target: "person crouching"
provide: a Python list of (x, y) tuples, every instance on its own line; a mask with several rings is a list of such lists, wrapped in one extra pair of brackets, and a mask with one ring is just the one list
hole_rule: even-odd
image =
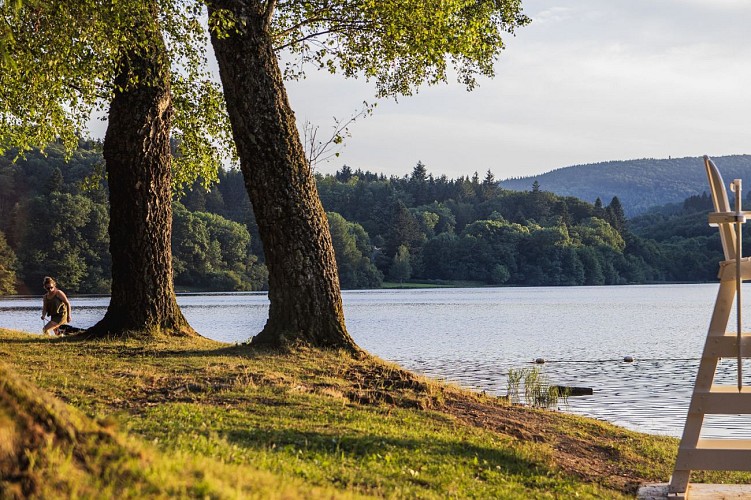
[(43, 328), (43, 335), (60, 335), (59, 326), (70, 322), (71, 318), (71, 305), (65, 293), (57, 288), (56, 281), (50, 277), (44, 277), (44, 287), (46, 291), (43, 297), (43, 307), (41, 319), (44, 320), (48, 315), (50, 319)]

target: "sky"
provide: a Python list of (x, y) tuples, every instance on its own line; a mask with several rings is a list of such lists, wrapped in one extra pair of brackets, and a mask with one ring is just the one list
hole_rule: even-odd
[[(315, 166), (317, 172), (332, 173), (344, 165), (389, 175), (406, 176), (420, 160), (434, 176), (446, 175), (451, 178), (491, 171), (497, 180), (538, 174), (566, 166), (614, 160), (751, 153), (751, 0), (523, 0), (524, 12), (533, 22), (505, 39), (506, 48), (496, 64), (496, 78), (481, 80), (480, 87), (469, 93), (459, 82), (420, 89), (418, 95), (379, 101), (372, 115), (355, 121), (339, 157)], [(313, 72), (303, 81), (287, 85), (298, 122), (317, 124), (321, 136), (334, 125), (334, 119), (347, 120), (365, 101), (374, 102), (375, 87), (361, 79), (355, 80)]]

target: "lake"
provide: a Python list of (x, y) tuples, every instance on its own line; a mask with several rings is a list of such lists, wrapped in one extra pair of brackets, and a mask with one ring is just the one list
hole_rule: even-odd
[[(594, 395), (569, 398), (567, 404), (559, 403), (560, 410), (597, 418), (643, 432), (680, 436), (717, 291), (719, 284), (691, 285), (442, 289), (345, 291), (343, 297), (348, 328), (358, 345), (375, 355), (411, 370), (496, 395), (506, 395), (508, 369), (539, 366), (552, 384), (593, 387)], [(178, 302), (191, 325), (203, 335), (223, 342), (244, 342), (263, 328), (269, 308), (266, 293), (179, 294)], [(0, 327), (41, 333), (41, 298), (0, 298)], [(751, 437), (751, 420), (746, 416), (707, 416), (702, 437)], [(89, 327), (104, 315), (109, 299), (105, 297), (72, 297), (74, 326)], [(718, 369), (717, 382), (735, 384), (735, 360), (723, 360)], [(537, 357), (547, 360), (543, 366), (532, 364)], [(623, 356), (632, 356), (636, 361), (626, 364)], [(751, 373), (751, 365), (744, 365), (745, 373)]]

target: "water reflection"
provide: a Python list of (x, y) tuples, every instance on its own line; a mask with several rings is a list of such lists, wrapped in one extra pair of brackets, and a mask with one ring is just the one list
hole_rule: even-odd
[[(594, 396), (570, 398), (565, 411), (594, 417), (641, 431), (680, 436), (717, 289), (717, 284), (608, 287), (510, 288), (352, 291), (343, 293), (348, 329), (357, 343), (370, 352), (412, 370), (498, 395), (505, 395), (507, 370), (527, 366), (537, 357), (548, 361), (542, 368), (553, 384), (593, 387)], [(203, 335), (225, 342), (244, 342), (264, 327), (268, 312), (268, 299), (263, 293), (179, 295), (178, 302), (191, 325)], [(41, 299), (0, 299), (0, 327), (41, 332)], [(82, 327), (91, 326), (105, 314), (108, 298), (73, 298), (74, 325)], [(707, 418), (704, 437), (751, 437), (749, 421)], [(718, 383), (735, 384), (735, 364), (723, 361), (718, 370)], [(634, 363), (623, 363), (625, 355), (635, 357)], [(751, 365), (744, 368), (751, 375)]]

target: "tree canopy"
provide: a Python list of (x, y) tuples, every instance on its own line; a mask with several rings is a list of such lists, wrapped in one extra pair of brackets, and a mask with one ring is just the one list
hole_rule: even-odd
[(62, 3), (51, 0), (25, 0), (0, 4), (3, 49), (8, 56), (0, 59), (0, 152), (14, 148), (21, 154), (32, 147), (43, 148), (59, 140), (69, 152), (77, 147), (79, 138), (87, 136), (87, 126), (92, 116), (104, 115), (116, 89), (139, 83), (136, 75), (116, 81), (125, 53), (135, 50), (151, 51), (148, 39), (134, 35), (134, 26), (142, 26), (144, 21), (151, 22), (165, 35), (168, 58), (173, 68), (170, 85), (174, 98), (173, 137), (177, 146), (174, 181), (176, 189), (200, 176), (207, 181), (215, 180), (221, 159), (233, 156), (233, 148), (219, 86), (209, 75), (205, 52), (209, 40), (205, 28), (199, 21), (204, 4), (198, 1), (158, 0), (156, 13), (152, 2), (114, 2), (103, 0), (86, 0)]
[(289, 1), (265, 2), (270, 9), (276, 2), (271, 28), (276, 49), (286, 50), (296, 57), (284, 67), (287, 77), (299, 76), (300, 63), (310, 63), (318, 68), (352, 77), (362, 76), (375, 82), (378, 96), (411, 95), (422, 85), (446, 82), (452, 73), (471, 90), (477, 85), (479, 76), (492, 77), (495, 73), (494, 63), (504, 47), (503, 33), (513, 34), (516, 28), (526, 25), (531, 20), (522, 13), (521, 0), (448, 0), (439, 2), (380, 0), (317, 0), (303, 2)]

